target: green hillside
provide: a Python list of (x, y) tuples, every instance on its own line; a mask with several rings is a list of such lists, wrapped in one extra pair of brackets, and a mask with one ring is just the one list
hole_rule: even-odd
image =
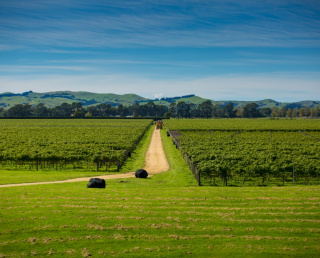
[(236, 106), (241, 107), (253, 102), (258, 104), (260, 109), (261, 108), (272, 108), (277, 107), (282, 108), (282, 107), (294, 109), (295, 108), (301, 109), (299, 108), (304, 107), (314, 108), (319, 105), (320, 105), (320, 101), (304, 101), (288, 103), (286, 102), (278, 102), (274, 100), (270, 99), (264, 99), (266, 100), (248, 101), (239, 101), (235, 100), (225, 101), (213, 101), (214, 104), (219, 104), (220, 106), (224, 106), (231, 102)]
[[(121, 104), (127, 106), (131, 105), (135, 103), (145, 104), (151, 101), (158, 105), (164, 105), (168, 106), (172, 103), (178, 103), (183, 101), (188, 104), (192, 103), (197, 105), (209, 99), (207, 99), (193, 95), (189, 95), (177, 97), (172, 97), (157, 99), (147, 99), (135, 94), (126, 94), (122, 95), (112, 94), (105, 94), (86, 92), (58, 91), (54, 92), (40, 93), (30, 91), (19, 94), (16, 94), (8, 92), (0, 94), (0, 108), (3, 108), (7, 109), (18, 104), (28, 104), (35, 105), (42, 103), (48, 107), (53, 107), (58, 106), (64, 103), (72, 104), (74, 102), (81, 102), (83, 106), (97, 105), (102, 103), (114, 106)], [(320, 101), (303, 101), (291, 103), (280, 102), (270, 99), (264, 99), (266, 100), (250, 101), (239, 101), (235, 100), (217, 101), (211, 100), (213, 104), (217, 104), (220, 106), (224, 106), (231, 102), (236, 106), (241, 107), (246, 105), (246, 104), (254, 102), (258, 104), (260, 108), (266, 107), (267, 108), (279, 107), (292, 108), (290, 109), (305, 107), (314, 108), (318, 105), (320, 105)]]
[[(178, 103), (183, 101), (188, 104), (192, 103), (197, 105), (209, 99), (205, 99), (194, 95), (188, 95), (187, 96), (168, 98), (163, 98), (159, 100), (153, 100), (153, 102), (157, 105), (170, 105), (170, 103)], [(139, 104), (144, 104), (151, 100), (147, 100), (149, 101), (142, 102)]]
[(134, 94), (126, 94), (122, 95), (112, 94), (102, 94), (86, 92), (56, 91), (58, 92), (39, 93), (31, 92), (27, 92), (20, 94), (6, 93), (0, 94), (0, 107), (9, 108), (17, 104), (27, 104), (36, 105), (40, 103), (44, 104), (48, 107), (52, 107), (60, 105), (63, 103), (67, 103), (80, 102), (85, 106), (104, 103), (106, 104), (110, 104), (115, 106), (120, 104), (127, 105), (131, 105), (137, 102), (146, 101), (147, 99)]

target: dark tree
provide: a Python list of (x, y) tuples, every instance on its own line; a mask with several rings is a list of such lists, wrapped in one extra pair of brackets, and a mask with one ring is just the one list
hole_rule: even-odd
[(146, 112), (145, 116), (155, 117), (156, 115), (156, 104), (155, 106), (154, 102), (147, 102), (149, 103), (145, 104)]
[(97, 108), (98, 116), (104, 117), (105, 116), (112, 116), (116, 114), (116, 109), (109, 104), (101, 104), (96, 106)]
[(84, 115), (85, 115), (83, 110), (78, 109), (73, 113), (73, 117), (80, 118), (84, 117)]
[(86, 108), (86, 114), (90, 114), (88, 115), (86, 116), (94, 116), (94, 117), (99, 115), (98, 111), (96, 106), (90, 106)]
[(244, 106), (243, 111), (243, 117), (246, 118), (256, 118), (261, 116), (261, 115), (258, 108), (259, 107), (258, 104), (254, 103), (251, 103)]
[(124, 117), (130, 115), (130, 109), (127, 107), (121, 104), (119, 105), (118, 106), (116, 111), (119, 116)]
[(7, 113), (9, 117), (31, 117), (33, 113), (33, 109), (32, 105), (28, 104), (18, 104), (8, 109)]
[(177, 116), (181, 118), (189, 118), (191, 116), (190, 113), (190, 105), (185, 102), (186, 101), (182, 101), (177, 104)]
[(320, 109), (319, 104), (317, 107), (316, 105), (315, 112), (315, 116), (320, 117)]
[(4, 117), (6, 113), (6, 111), (2, 108), (0, 108), (0, 117)]
[(234, 110), (234, 106), (232, 102), (228, 104), (222, 108), (223, 113), (224, 117), (231, 118), (235, 118), (236, 116), (236, 111)]
[(142, 115), (141, 112), (141, 108), (139, 103), (134, 103), (134, 104), (130, 106), (130, 108), (131, 112), (134, 117), (137, 117)]
[(49, 116), (49, 111), (47, 107), (42, 103), (39, 103), (34, 110), (34, 115), (37, 117), (45, 117)]
[(191, 117), (194, 118), (199, 118), (200, 116), (200, 112), (198, 108), (197, 107), (193, 107), (190, 112)]
[(168, 111), (169, 114), (170, 112), (171, 116), (169, 117), (176, 117), (177, 113), (176, 112), (176, 107), (177, 107), (176, 103), (170, 103)]
[(200, 117), (207, 118), (211, 118), (213, 115), (213, 105), (211, 101), (209, 100), (205, 101), (203, 103), (199, 104)]
[(66, 103), (62, 103), (59, 108), (57, 105), (56, 109), (58, 112), (59, 114), (60, 112), (59, 116), (68, 117), (70, 117), (73, 112), (74, 112), (73, 107), (71, 104)]
[(266, 117), (270, 117), (272, 112), (273, 111), (269, 108), (263, 107), (265, 108), (261, 108), (260, 111), (261, 116)]
[(124, 106), (121, 104), (117, 106), (117, 111), (118, 115), (122, 116), (120, 117), (124, 116), (125, 112)]
[(168, 108), (164, 105), (156, 105), (156, 117), (160, 117), (164, 116), (164, 115), (168, 110)]
[(216, 105), (213, 105), (212, 112), (212, 117), (218, 118), (216, 117), (221, 117), (221, 113), (220, 109), (221, 110), (219, 105), (218, 104), (214, 104)]
[(73, 102), (72, 105), (73, 116), (79, 118), (84, 117), (85, 113), (85, 111), (82, 106), (82, 103), (78, 102)]

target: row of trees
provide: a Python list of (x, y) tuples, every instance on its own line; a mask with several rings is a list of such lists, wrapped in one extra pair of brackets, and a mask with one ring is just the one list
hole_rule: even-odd
[(320, 109), (318, 105), (316, 108), (301, 107), (300, 109), (280, 108), (276, 107), (272, 108), (261, 108), (255, 103), (250, 103), (240, 108), (231, 102), (224, 106), (214, 105), (209, 99), (198, 105), (191, 103), (187, 103), (183, 101), (178, 103), (172, 103), (168, 106), (162, 105), (157, 105), (152, 102), (141, 105), (138, 102), (130, 106), (125, 106), (121, 104), (117, 106), (113, 106), (109, 104), (101, 104), (94, 106), (85, 107), (79, 102), (75, 102), (71, 104), (65, 103), (50, 109), (41, 103), (35, 106), (28, 104), (18, 104), (6, 110), (0, 107), (0, 117), (79, 117), (117, 117), (115, 116), (125, 117), (129, 116), (136, 117), (150, 117), (183, 118), (232, 118), (241, 117), (246, 118), (269, 117), (320, 117)]
[(276, 107), (269, 110), (268, 111), (268, 116), (275, 117), (320, 117), (320, 108), (318, 105), (316, 108), (302, 107), (300, 109), (296, 108), (293, 109), (289, 108), (280, 108)]

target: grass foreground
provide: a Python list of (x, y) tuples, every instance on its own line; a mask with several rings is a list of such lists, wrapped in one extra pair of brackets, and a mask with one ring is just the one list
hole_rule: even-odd
[[(144, 179), (131, 178), (107, 181), (106, 189), (86, 189), (86, 182), (16, 187), (0, 189), (0, 257), (21, 257), (25, 256), (54, 257), (104, 257), (182, 257), (186, 256), (201, 257), (225, 257), (233, 255), (239, 257), (287, 256), (296, 257), (317, 257), (320, 250), (320, 186), (270, 187), (197, 187), (195, 181), (176, 148), (162, 131), (163, 143), (171, 167), (169, 171)], [(140, 165), (142, 159), (135, 162)]]

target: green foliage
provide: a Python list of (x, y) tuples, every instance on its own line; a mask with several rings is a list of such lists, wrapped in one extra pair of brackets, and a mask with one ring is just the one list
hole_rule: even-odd
[(261, 116), (260, 111), (259, 113), (258, 106), (259, 108), (258, 104), (254, 103), (252, 103), (245, 105), (243, 108), (243, 114), (242, 114), (244, 118), (256, 118)]
[[(259, 120), (165, 120), (165, 126), (171, 130), (177, 130), (183, 135), (177, 138), (182, 152), (186, 153), (201, 173), (202, 184), (208, 183), (217, 185), (215, 178), (221, 178), (224, 185), (228, 185), (228, 180), (233, 179), (231, 184), (243, 185), (250, 182), (255, 181), (259, 178), (259, 184), (263, 185), (267, 183), (280, 184), (284, 185), (288, 180), (292, 185), (293, 177), (293, 170), (295, 170), (295, 182), (302, 184), (309, 184), (310, 180), (315, 183), (319, 183), (320, 177), (320, 162), (319, 158), (320, 148), (320, 124), (318, 120), (268, 120), (263, 119)], [(299, 130), (315, 130), (310, 132), (303, 132)]]
[(0, 150), (0, 162), (3, 168), (16, 169), (20, 169), (25, 168), (34, 170), (37, 169), (66, 169), (68, 164), (72, 166), (73, 169), (77, 168), (96, 169), (103, 166), (110, 167), (116, 165), (122, 164), (128, 152), (132, 152), (152, 121), (150, 120), (0, 120), (0, 139), (1, 143)]
[(216, 130), (223, 131), (238, 131), (242, 130), (249, 131), (306, 131), (320, 131), (320, 119), (281, 119), (275, 120), (264, 118), (262, 119), (172, 119), (164, 120), (166, 127), (170, 130), (175, 130), (182, 131), (180, 130), (197, 131), (212, 131)]

